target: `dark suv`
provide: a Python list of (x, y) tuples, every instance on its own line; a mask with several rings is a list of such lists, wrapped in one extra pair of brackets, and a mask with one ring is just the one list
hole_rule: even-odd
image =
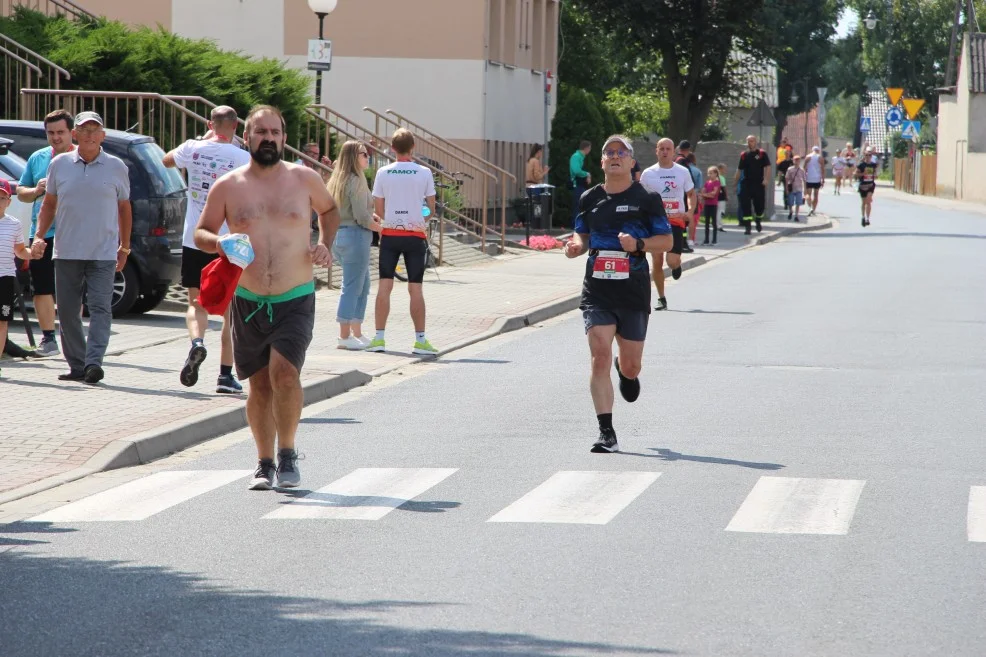
[[(171, 283), (179, 278), (181, 245), (186, 203), (186, 186), (177, 170), (165, 168), (161, 161), (164, 154), (153, 138), (108, 129), (102, 145), (106, 152), (122, 159), (129, 169), (133, 215), (131, 251), (125, 270), (116, 274), (112, 307), (114, 317), (152, 310), (163, 300)], [(0, 136), (13, 140), (10, 150), (26, 160), (35, 150), (48, 146), (43, 121), (0, 121)], [(10, 172), (19, 178), (21, 172)]]

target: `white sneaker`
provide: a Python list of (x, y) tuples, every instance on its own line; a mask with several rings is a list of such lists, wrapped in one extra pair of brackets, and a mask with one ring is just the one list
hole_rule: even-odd
[(362, 343), (364, 348), (368, 346), (373, 341), (369, 338), (365, 336), (353, 336), (353, 338), (361, 342)]
[(351, 336), (345, 339), (338, 339), (337, 344), (337, 349), (351, 350), (356, 351), (365, 349), (366, 345), (364, 342), (357, 338)]

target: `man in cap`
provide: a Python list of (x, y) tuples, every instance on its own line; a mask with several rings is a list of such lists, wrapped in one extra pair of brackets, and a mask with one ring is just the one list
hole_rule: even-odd
[[(58, 155), (52, 160), (48, 170), (46, 193), (39, 216), (32, 249), (34, 259), (42, 257), (47, 246), (44, 237), (54, 221), (58, 225), (53, 249), (56, 295), (59, 309), (62, 350), (70, 369), (58, 379), (97, 384), (104, 376), (102, 365), (110, 335), (114, 278), (125, 267), (130, 250), (132, 215), (128, 167), (122, 160), (105, 152), (101, 146), (105, 136), (102, 119), (97, 112), (85, 111), (75, 117), (72, 135), (78, 146), (76, 150)], [(90, 317), (88, 337), (83, 332), (81, 313), (84, 290)]]
[[(573, 238), (565, 246), (566, 257), (573, 258), (588, 252), (580, 307), (582, 312), (591, 355), (590, 389), (600, 432), (590, 451), (597, 453), (610, 453), (620, 451), (612, 421), (614, 395), (610, 371), (611, 363), (617, 371), (621, 396), (628, 402), (636, 401), (640, 392), (639, 375), (650, 310), (650, 279), (646, 252), (655, 253), (655, 267), (663, 254), (672, 247), (671, 230), (660, 194), (648, 192), (641, 184), (632, 180), (633, 148), (629, 138), (614, 134), (605, 141), (602, 150), (603, 183), (586, 191), (580, 199)], [(619, 357), (613, 359), (613, 339), (617, 341)]]

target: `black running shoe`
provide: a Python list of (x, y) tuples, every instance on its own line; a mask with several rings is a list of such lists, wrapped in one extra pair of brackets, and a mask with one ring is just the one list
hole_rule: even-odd
[(668, 306), (665, 297), (659, 297), (657, 306), (654, 307), (656, 311), (666, 310)]
[(86, 378), (84, 372), (72, 370), (66, 373), (58, 375), (58, 380), (65, 381), (82, 381)]
[(676, 280), (680, 279), (682, 275), (682, 269), (679, 265), (679, 267), (673, 268), (671, 271), (672, 277), (675, 281)]
[(619, 362), (619, 357), (614, 357), (614, 365), (619, 378), (619, 391), (624, 400), (630, 403), (635, 402), (639, 396), (641, 388), (639, 378), (630, 379), (623, 376), (620, 369)]
[(689, 245), (687, 244), (683, 246), (682, 251), (684, 253), (694, 253), (694, 249)]
[(273, 459), (261, 459), (250, 483), (249, 490), (272, 490), (273, 484), (276, 471), (276, 466)]
[(198, 371), (200, 366), (207, 356), (207, 351), (204, 345), (195, 344), (191, 348), (184, 365), (180, 373), (180, 381), (184, 386), (189, 387), (193, 386), (197, 383), (198, 377)]
[(761, 219), (758, 217), (756, 220), (756, 229), (758, 233), (762, 232), (762, 228)]
[(615, 431), (610, 430), (601, 430), (599, 437), (590, 450), (593, 453), (610, 453), (619, 452), (619, 448)]

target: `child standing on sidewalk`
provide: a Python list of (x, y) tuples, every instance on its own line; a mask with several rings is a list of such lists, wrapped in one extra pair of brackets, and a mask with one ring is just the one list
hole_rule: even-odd
[(8, 324), (13, 319), (14, 309), (16, 272), (15, 256), (25, 260), (31, 260), (31, 253), (24, 243), (23, 230), (19, 220), (5, 213), (10, 204), (13, 193), (12, 187), (6, 179), (0, 179), (0, 345), (6, 344)]
[(716, 166), (710, 166), (707, 171), (707, 177), (701, 194), (704, 206), (705, 228), (705, 237), (703, 245), (710, 245), (710, 222), (711, 224), (712, 236), (711, 244), (717, 244), (718, 224), (719, 196), (722, 188), (719, 171)]
[(724, 232), (723, 219), (725, 215), (728, 200), (726, 174), (727, 174), (727, 164), (721, 163), (716, 166), (719, 173), (720, 190), (719, 193), (717, 218), (719, 227), (719, 231)]
[(804, 169), (801, 165), (801, 157), (796, 155), (793, 159), (793, 164), (788, 170), (785, 175), (785, 184), (788, 197), (788, 203), (789, 209), (788, 220), (792, 220), (792, 211), (794, 214), (794, 221), (799, 222), (800, 207), (804, 201), (803, 197), (806, 178), (806, 173)]

